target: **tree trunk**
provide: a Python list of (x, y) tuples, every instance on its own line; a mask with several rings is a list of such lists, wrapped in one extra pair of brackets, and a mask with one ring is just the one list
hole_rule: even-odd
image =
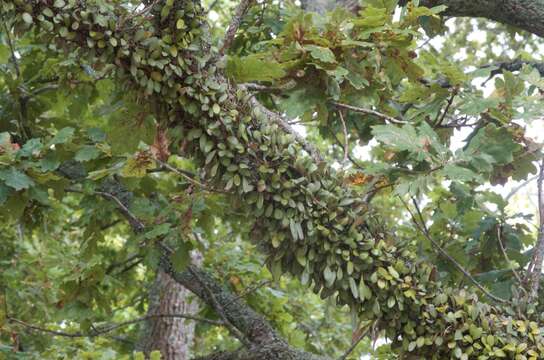
[[(177, 318), (163, 317), (160, 318), (156, 317), (147, 321), (140, 343), (140, 348), (148, 357), (151, 352), (156, 350), (160, 351), (162, 360), (182, 360), (189, 359), (190, 351), (193, 343), (195, 324), (193, 320)], [(187, 289), (175, 281), (167, 274), (163, 271), (159, 270), (150, 291), (149, 302), (148, 315), (167, 314), (182, 314), (193, 315), (197, 313), (199, 309), (199, 304), (196, 297)], [(192, 258), (195, 265), (199, 265), (202, 261), (202, 256), (199, 254), (193, 254)]]

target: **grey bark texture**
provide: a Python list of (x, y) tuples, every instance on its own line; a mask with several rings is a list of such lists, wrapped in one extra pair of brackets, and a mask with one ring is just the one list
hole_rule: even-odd
[[(540, 37), (544, 37), (544, 0), (422, 0), (418, 3), (423, 6), (432, 7), (442, 5), (448, 6), (443, 15), (455, 17), (478, 17), (485, 18), (522, 29)], [(302, 0), (302, 7), (306, 10), (323, 14), (328, 11), (332, 10), (336, 7), (341, 6), (356, 11), (361, 5), (364, 6), (366, 0)], [(398, 5), (405, 5), (411, 0), (401, 0)]]
[[(157, 317), (147, 320), (140, 342), (141, 349), (146, 355), (155, 350), (160, 351), (162, 360), (185, 360), (190, 358), (190, 353), (194, 338), (195, 322), (187, 319), (167, 317)], [(149, 299), (149, 305), (147, 315), (170, 314), (182, 314), (195, 315), (199, 309), (199, 303), (196, 297), (186, 288), (171, 278), (168, 274), (160, 269), (150, 290)], [(200, 265), (202, 261), (202, 255), (196, 252), (191, 255), (193, 264)]]
[(212, 278), (208, 273), (194, 265), (190, 265), (187, 270), (181, 272), (175, 271), (170, 261), (168, 252), (163, 252), (160, 265), (161, 269), (176, 282), (189, 290), (214, 309), (243, 335), (249, 346), (241, 348), (237, 351), (216, 353), (199, 358), (199, 360), (329, 360), (319, 356), (293, 348), (276, 332), (265, 318), (256, 312), (242, 300)]
[[(544, 0), (421, 0), (420, 5), (431, 7), (445, 4), (448, 8), (443, 15), (458, 17), (478, 17), (485, 18), (508, 25), (514, 26), (527, 31), (541, 37), (544, 37)], [(406, 4), (408, 0), (400, 1), (401, 5)]]

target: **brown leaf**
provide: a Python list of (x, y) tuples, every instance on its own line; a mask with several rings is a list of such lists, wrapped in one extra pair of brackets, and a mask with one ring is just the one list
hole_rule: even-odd
[(170, 142), (167, 137), (166, 130), (159, 128), (156, 132), (154, 142), (151, 146), (151, 151), (154, 157), (162, 161), (166, 161), (170, 155), (169, 146)]

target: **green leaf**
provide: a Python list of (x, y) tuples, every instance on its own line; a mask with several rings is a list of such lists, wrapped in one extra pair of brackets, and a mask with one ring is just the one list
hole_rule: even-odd
[(378, 8), (371, 6), (369, 6), (364, 8), (360, 13), (359, 17), (355, 21), (354, 19), (354, 24), (365, 28), (376, 28), (384, 25), (388, 18), (388, 10), (385, 8)]
[(83, 146), (80, 150), (79, 149), (75, 155), (75, 160), (81, 162), (89, 161), (98, 158), (100, 154), (100, 150), (94, 146), (92, 145), (85, 145), (87, 146)]
[(72, 138), (74, 134), (75, 130), (74, 128), (70, 127), (65, 127), (57, 132), (57, 133), (50, 141), (49, 140), (48, 147), (52, 145), (59, 144), (63, 144), (69, 142)]
[(288, 97), (280, 100), (279, 105), (282, 110), (287, 114), (287, 116), (292, 118), (302, 116), (303, 114), (313, 112), (315, 108), (326, 101), (326, 96), (323, 91), (316, 91), (316, 89), (299, 88), (288, 93)]
[(23, 19), (25, 23), (30, 24), (34, 23), (33, 22), (33, 19), (31, 15), (29, 13), (25, 12), (22, 15), (22, 19)]
[(175, 252), (171, 255), (171, 260), (175, 270), (179, 272), (184, 271), (190, 263), (191, 259), (190, 252), (192, 249), (192, 245), (187, 242), (182, 242), (177, 248)]
[(168, 223), (164, 223), (155, 226), (149, 231), (144, 234), (145, 239), (154, 239), (162, 235), (167, 235), (170, 230), (170, 226), (172, 226)]
[(7, 199), (10, 192), (10, 188), (5, 185), (6, 184), (0, 183), (0, 205), (2, 205)]
[(494, 124), (488, 124), (487, 126), (477, 131), (470, 141), (465, 152), (469, 157), (472, 155), (479, 155), (482, 153), (486, 154), (492, 158), (497, 164), (504, 164), (511, 163), (514, 159), (514, 152), (520, 149), (522, 147), (513, 141), (512, 136), (504, 127), (498, 127)]
[(183, 19), (181, 19), (181, 18), (177, 20), (176, 24), (176, 28), (179, 30), (184, 29), (186, 26)]
[(0, 179), (4, 180), (6, 185), (13, 188), (17, 191), (28, 188), (34, 185), (33, 180), (24, 173), (20, 171), (13, 167), (6, 169), (0, 170)]
[(286, 74), (282, 67), (278, 62), (271, 60), (263, 60), (256, 56), (238, 57), (233, 56), (228, 58), (226, 70), (228, 76), (238, 82), (261, 81), (272, 81), (284, 77)]
[(57, 153), (55, 152), (48, 152), (39, 162), (41, 170), (44, 172), (49, 172), (55, 170), (59, 167), (61, 162), (60, 161)]
[(377, 125), (372, 127), (372, 132), (378, 141), (390, 146), (399, 150), (407, 150), (413, 152), (417, 152), (421, 150), (421, 146), (419, 144), (419, 138), (414, 127), (408, 124), (403, 127), (402, 128), (394, 125)]
[(137, 120), (137, 116), (136, 111), (137, 107), (134, 103), (134, 109), (131, 109), (126, 115), (120, 111), (113, 114), (109, 121), (109, 125), (106, 131), (108, 143), (111, 144), (112, 153), (116, 155), (130, 153), (132, 153), (137, 150), (140, 143), (142, 142), (149, 145), (153, 144), (156, 132), (156, 125), (153, 116), (147, 116), (143, 119)]
[(478, 179), (482, 179), (480, 176), (469, 169), (459, 166), (451, 164), (447, 164), (441, 169), (439, 173), (444, 176), (451, 180), (460, 181), (469, 181)]
[(325, 63), (336, 63), (335, 55), (334, 54), (329, 48), (312, 45), (307, 45), (306, 44), (305, 49), (309, 50), (311, 55), (313, 58)]
[(326, 282), (327, 287), (331, 287), (334, 282), (335, 282), (336, 276), (336, 271), (332, 271), (330, 267), (327, 265), (323, 273), (324, 278)]
[(18, 153), (18, 156), (25, 157), (38, 156), (42, 150), (43, 149), (43, 145), (40, 139), (39, 139), (34, 138), (27, 141), (22, 148)]

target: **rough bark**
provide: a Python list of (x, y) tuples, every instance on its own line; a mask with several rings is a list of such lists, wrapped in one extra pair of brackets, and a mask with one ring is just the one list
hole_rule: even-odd
[[(146, 323), (140, 345), (142, 351), (146, 354), (156, 350), (160, 351), (163, 360), (182, 360), (189, 359), (194, 336), (195, 322), (187, 319), (166, 317), (162, 318), (158, 317), (152, 317)], [(183, 286), (178, 283), (162, 270), (159, 269), (152, 287), (150, 290), (148, 315), (169, 314), (186, 314), (193, 315), (197, 313), (199, 308), (199, 304), (197, 300), (191, 292)], [(199, 265), (202, 261), (202, 256), (195, 252), (192, 257), (194, 265)]]
[[(432, 7), (442, 5), (448, 6), (443, 15), (455, 17), (478, 17), (485, 18), (508, 25), (517, 27), (541, 37), (544, 36), (544, 0), (481, 0), (477, 1), (471, 0), (422, 0), (418, 3), (422, 6)], [(333, 9), (338, 6), (343, 6), (349, 9), (356, 10), (359, 2), (351, 0), (303, 0), (302, 5), (305, 10), (320, 13), (324, 13)], [(405, 5), (411, 0), (400, 0), (399, 5)]]
[[(458, 17), (482, 17), (508, 25), (514, 26), (539, 36), (544, 37), (544, 0), (481, 0), (477, 1), (471, 0), (421, 0), (420, 5), (431, 7), (445, 4), (448, 8), (443, 15)], [(405, 5), (408, 1), (404, 0), (399, 3)]]
[[(250, 344), (247, 348), (242, 348), (234, 352), (222, 352), (199, 358), (201, 360), (325, 360), (327, 359), (307, 352), (300, 351), (289, 346), (287, 342), (275, 331), (264, 317), (257, 313), (243, 301), (214, 280), (209, 274), (193, 265), (183, 272), (175, 271), (169, 259), (169, 255), (166, 251), (161, 260), (161, 269), (171, 277), (174, 281), (190, 290), (202, 300), (210, 306), (221, 312), (226, 319), (247, 338)], [(216, 301), (221, 309), (217, 309)]]

